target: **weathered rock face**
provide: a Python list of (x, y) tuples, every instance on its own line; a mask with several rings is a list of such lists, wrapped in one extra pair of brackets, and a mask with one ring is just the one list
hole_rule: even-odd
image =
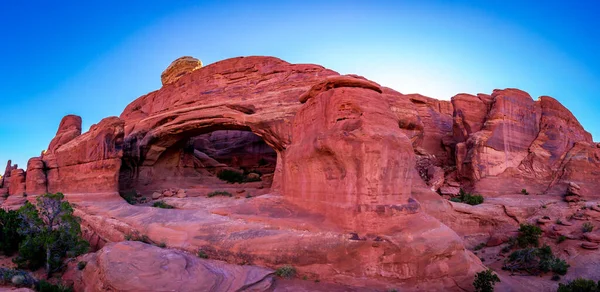
[(74, 193), (85, 192), (89, 193), (100, 192), (113, 192), (118, 191), (118, 180), (121, 163), (123, 138), (124, 132), (123, 128), (124, 122), (115, 116), (104, 119), (98, 124), (92, 126), (90, 130), (58, 148), (53, 152), (49, 152), (42, 158), (47, 170), (47, 186), (48, 192), (55, 193), (55, 192)]
[(13, 171), (12, 169), (10, 176), (10, 180), (8, 192), (9, 195), (21, 195), (25, 194), (25, 185), (26, 181), (25, 172), (23, 169), (14, 169)]
[(62, 119), (55, 137), (50, 143), (47, 150), (48, 153), (54, 153), (58, 148), (74, 139), (80, 135), (82, 130), (82, 121), (81, 117), (74, 115), (67, 115)]
[(47, 185), (46, 172), (44, 162), (42, 159), (43, 158), (35, 157), (29, 160), (27, 165), (26, 186), (27, 194), (32, 195), (36, 195), (45, 194), (47, 191)]
[(293, 126), (292, 143), (286, 150), (283, 160), (283, 191), (290, 200), (314, 210), (318, 210), (340, 224), (354, 230), (371, 229), (381, 225), (377, 221), (394, 214), (393, 205), (408, 204), (410, 195), (410, 179), (408, 175), (414, 163), (410, 140), (397, 127), (397, 122), (387, 103), (381, 97), (381, 91), (376, 84), (351, 77), (333, 77), (327, 80), (330, 84), (356, 82), (355, 86), (320, 91), (310, 90), (312, 95), (296, 115)]
[[(276, 152), (261, 139), (260, 137), (249, 131), (216, 131), (211, 133), (202, 135), (192, 138), (191, 143), (195, 149), (207, 155), (222, 164), (225, 164), (231, 167), (256, 168), (257, 166), (274, 167), (276, 163)], [(273, 172), (273, 170), (266, 170), (266, 172)]]
[(12, 161), (8, 160), (2, 179), (0, 179), (0, 188), (4, 189), (7, 194), (9, 189), (11, 172), (17, 169), (19, 165), (12, 165)]
[(195, 58), (189, 56), (185, 56), (179, 58), (172, 62), (168, 68), (162, 73), (161, 77), (161, 81), (163, 86), (172, 83), (176, 81), (184, 75), (194, 71), (202, 67), (202, 62)]
[[(527, 93), (514, 89), (496, 90), (491, 96), (481, 95), (476, 96), (458, 95), (452, 99), (455, 106), (454, 117), (455, 159), (459, 179), (471, 185), (479, 192), (491, 195), (514, 194), (525, 188), (531, 193), (538, 194), (546, 193), (560, 195), (565, 194), (569, 182), (578, 182), (592, 188), (598, 185), (595, 177), (599, 174), (600, 166), (596, 157), (596, 148), (589, 133), (585, 131), (569, 111), (552, 98), (543, 96), (535, 102)], [(591, 192), (584, 192), (591, 196), (596, 196)]]

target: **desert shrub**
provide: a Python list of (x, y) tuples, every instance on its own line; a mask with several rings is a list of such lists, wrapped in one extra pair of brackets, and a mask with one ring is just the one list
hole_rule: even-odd
[(6, 210), (0, 208), (0, 252), (5, 254), (9, 256), (18, 250), (19, 245), (24, 238), (19, 234), (18, 229), (22, 227), (23, 222), (20, 217), (18, 212), (13, 210), (9, 211), (4, 211)]
[(141, 235), (138, 233), (133, 233), (131, 234), (125, 234), (125, 240), (130, 241), (139, 241), (148, 244), (153, 244), (152, 240), (146, 235)]
[[(249, 172), (245, 170), (242, 172), (226, 169), (224, 169), (217, 173), (217, 177), (220, 179), (229, 183), (241, 183), (248, 182), (261, 181), (260, 177), (252, 177), (247, 175), (251, 172)], [(256, 173), (259, 174), (259, 172), (253, 169), (252, 173)]]
[(481, 243), (476, 246), (474, 248), (475, 251), (480, 250), (487, 245), (485, 243)]
[(289, 279), (294, 277), (296, 274), (296, 269), (293, 267), (289, 265), (286, 265), (279, 268), (275, 271), (275, 274), (280, 277), (283, 278)]
[(227, 169), (225, 169), (218, 172), (217, 177), (222, 180), (231, 183), (239, 183), (243, 182), (245, 177), (243, 173), (241, 172), (236, 171)]
[(529, 224), (521, 224), (519, 230), (519, 234), (516, 240), (519, 247), (524, 248), (530, 246), (535, 246), (535, 247), (539, 246), (539, 239), (543, 231), (537, 226)]
[(558, 281), (562, 278), (560, 276), (555, 274), (555, 275), (552, 276), (551, 280), (554, 281)]
[(208, 255), (203, 250), (199, 250), (197, 254), (198, 257), (203, 259), (207, 259), (208, 257)]
[(230, 197), (234, 196), (232, 194), (226, 191), (213, 191), (207, 195), (207, 197), (224, 196)]
[(566, 274), (569, 266), (565, 261), (554, 256), (550, 247), (546, 246), (540, 248), (531, 247), (515, 251), (509, 255), (504, 264), (503, 269), (513, 271), (523, 271), (535, 275), (537, 274), (551, 271), (562, 276)]
[(120, 191), (119, 193), (121, 197), (129, 203), (129, 204), (134, 205), (138, 202), (136, 200), (137, 192), (134, 190), (128, 190), (126, 191)]
[(593, 231), (594, 227), (594, 225), (593, 224), (589, 222), (585, 222), (582, 226), (582, 230), (585, 234), (586, 233)]
[(62, 284), (53, 284), (48, 282), (44, 280), (41, 280), (37, 283), (36, 287), (36, 291), (41, 292), (71, 292), (73, 291), (72, 287), (67, 286)]
[(528, 191), (526, 189), (522, 189), (521, 192), (523, 195), (529, 195)]
[(576, 280), (570, 281), (566, 284), (559, 283), (559, 286), (557, 292), (600, 292), (600, 280), (598, 283), (592, 280), (581, 278), (577, 278)]
[(158, 201), (153, 203), (153, 207), (161, 208), (166, 209), (174, 209), (175, 207), (166, 203), (163, 201)]
[(563, 223), (561, 219), (557, 219), (555, 223), (558, 224), (562, 224)]
[(63, 201), (64, 197), (62, 193), (46, 194), (37, 198), (36, 207), (28, 202), (24, 206), (19, 209), (20, 216), (24, 222), (23, 227), (19, 229), (20, 235), (24, 237), (23, 241), (19, 244), (19, 255), (13, 261), (21, 268), (35, 269), (40, 267), (45, 264), (46, 271), (48, 276), (55, 271), (61, 268), (63, 258), (68, 257), (74, 257), (88, 251), (89, 245), (86, 241), (81, 238), (81, 232), (79, 219), (73, 215), (73, 210), (69, 202)]
[(483, 271), (482, 271), (476, 274), (473, 284), (474, 287), (476, 292), (493, 292), (495, 284), (500, 281), (499, 277), (490, 269), (487, 270)]
[(560, 235), (557, 240), (557, 243), (561, 243), (564, 242), (567, 238), (566, 236), (562, 235)]
[(87, 262), (83, 261), (79, 261), (81, 262), (78, 262), (77, 266), (78, 270), (82, 270), (85, 269), (85, 268), (87, 264)]
[(458, 197), (451, 198), (450, 200), (454, 202), (460, 202), (465, 203), (471, 205), (476, 205), (480, 204), (484, 202), (484, 200), (483, 196), (475, 194), (471, 194), (466, 192), (462, 189), (460, 189)]

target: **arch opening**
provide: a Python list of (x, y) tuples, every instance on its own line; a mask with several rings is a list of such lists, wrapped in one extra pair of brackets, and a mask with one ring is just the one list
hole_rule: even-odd
[(186, 196), (205, 196), (215, 191), (225, 191), (237, 196), (255, 196), (269, 193), (272, 184), (277, 162), (277, 152), (259, 136), (248, 129), (235, 129), (222, 129), (203, 132), (191, 131), (164, 149), (155, 160), (149, 162), (142, 159), (136, 164), (123, 160), (119, 178), (119, 193), (127, 200), (133, 203), (149, 201), (157, 193), (175, 196), (183, 190)]

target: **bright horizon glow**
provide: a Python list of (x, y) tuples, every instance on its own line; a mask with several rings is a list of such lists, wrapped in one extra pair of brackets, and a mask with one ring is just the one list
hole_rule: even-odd
[(198, 58), (206, 65), (228, 58), (253, 55), (274, 56), (289, 62), (318, 64), (343, 74), (357, 74), (403, 93), (415, 93), (446, 100), (459, 93), (489, 93), (498, 88), (518, 88), (528, 92), (534, 100), (543, 95), (553, 96), (569, 109), (595, 138), (600, 137), (600, 127), (596, 121), (600, 106), (595, 98), (600, 90), (600, 58), (595, 50), (600, 46), (600, 24), (595, 15), (600, 3), (570, 3), (547, 1), (543, 5), (518, 1), (491, 2), (455, 1), (450, 5), (442, 1), (375, 1), (371, 3), (354, 1), (263, 1), (256, 3), (241, 1), (221, 1), (214, 3), (199, 1), (104, 1), (98, 4), (77, 2), (59, 9), (56, 4), (45, 1), (26, 1), (7, 0), (0, 4), (0, 34), (4, 39), (0, 54), (3, 69), (0, 73), (0, 100), (3, 121), (0, 126), (0, 168), (10, 159), (24, 169), (28, 159), (38, 155), (47, 147), (64, 115), (74, 114), (82, 116), (84, 132), (104, 117), (120, 115), (125, 106), (138, 97), (161, 87), (160, 74), (176, 58), (186, 55)]

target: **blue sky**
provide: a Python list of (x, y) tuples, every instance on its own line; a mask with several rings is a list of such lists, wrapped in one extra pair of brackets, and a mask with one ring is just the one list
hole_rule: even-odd
[(594, 137), (600, 137), (600, 127), (596, 121), (600, 106), (596, 98), (600, 90), (600, 26), (598, 1), (581, 1), (577, 4), (554, 1), (280, 1), (42, 1), (2, 0), (0, 7), (0, 168), (10, 158), (23, 168), (30, 157), (39, 155), (53, 137), (61, 118), (68, 113), (82, 116), (85, 130), (105, 117), (119, 114), (135, 98), (160, 87), (160, 74), (172, 60), (184, 55), (197, 57), (207, 64), (231, 57), (253, 55), (272, 55), (293, 63), (317, 63), (339, 72), (359, 74), (404, 93), (418, 93), (446, 100), (457, 93), (489, 93), (496, 88), (516, 87), (527, 91), (535, 98), (541, 95), (553, 96), (567, 106)]

